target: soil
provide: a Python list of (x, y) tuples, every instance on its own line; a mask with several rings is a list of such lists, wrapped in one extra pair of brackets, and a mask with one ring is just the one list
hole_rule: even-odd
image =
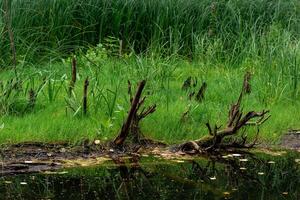
[(65, 160), (75, 160), (81, 158), (101, 157), (101, 156), (105, 155), (105, 150), (99, 145), (85, 145), (71, 146), (66, 143), (47, 143), (29, 142), (6, 146), (2, 146), (0, 152), (0, 161), (2, 168), (0, 172), (1, 175), (13, 174), (20, 173), (37, 172), (41, 171), (58, 169), (64, 166)]
[[(172, 151), (172, 146), (167, 147), (167, 146), (158, 143), (144, 146), (131, 144), (126, 146), (124, 149), (112, 148), (111, 147), (110, 143), (97, 143), (85, 141), (81, 144), (77, 145), (71, 145), (67, 143), (49, 143), (27, 142), (11, 145), (4, 145), (0, 146), (0, 163), (1, 167), (0, 174), (1, 176), (12, 175), (23, 173), (39, 172), (44, 171), (50, 171), (70, 167), (88, 166), (91, 165), (100, 164), (105, 161), (110, 160), (114, 161), (121, 157), (127, 157), (142, 156), (146, 154), (158, 155), (165, 158), (184, 157), (190, 156), (181, 152)], [(295, 150), (300, 152), (300, 131), (291, 131), (282, 137), (280, 147)]]
[(110, 143), (100, 144), (85, 142), (79, 145), (71, 145), (67, 143), (50, 143), (28, 142), (18, 144), (1, 146), (0, 149), (0, 164), (1, 166), (0, 175), (11, 175), (25, 173), (47, 171), (55, 170), (68, 167), (85, 166), (99, 164), (104, 161), (117, 159), (124, 156), (140, 156), (141, 153), (146, 151), (149, 152), (163, 146), (158, 145), (149, 145), (142, 148), (138, 145), (129, 144), (122, 149), (115, 148), (111, 148)]
[(296, 150), (300, 151), (300, 130), (292, 130), (290, 131), (282, 137), (281, 141), (280, 146), (284, 148)]

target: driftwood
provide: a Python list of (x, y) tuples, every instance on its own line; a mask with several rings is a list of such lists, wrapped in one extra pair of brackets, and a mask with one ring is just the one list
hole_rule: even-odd
[(146, 83), (146, 81), (144, 80), (140, 82), (136, 93), (134, 99), (131, 100), (132, 104), (126, 120), (122, 126), (121, 130), (119, 134), (115, 140), (114, 139), (114, 144), (117, 145), (122, 145), (126, 139), (129, 134), (130, 126), (132, 122), (134, 116), (137, 111), (140, 100), (141, 95)]
[[(136, 110), (136, 111), (133, 116), (131, 125), (129, 130), (132, 135), (133, 142), (141, 144), (142, 142), (143, 144), (148, 141), (147, 140), (142, 133), (142, 132), (139, 125), (140, 121), (147, 117), (149, 115), (155, 112), (156, 110), (156, 106), (155, 104), (148, 107), (149, 108), (143, 107), (142, 107), (146, 99), (146, 97), (143, 97), (138, 103)], [(132, 93), (131, 84), (129, 80), (128, 82), (128, 93), (130, 97), (130, 101), (131, 105), (133, 104), (133, 100)], [(148, 140), (149, 142), (151, 141), (149, 140)]]
[[(221, 126), (215, 125), (213, 128), (210, 123), (206, 123), (209, 135), (197, 140), (189, 141), (182, 144), (173, 146), (170, 151), (179, 151), (191, 154), (208, 152), (212, 151), (225, 150), (232, 148), (251, 148), (258, 143), (257, 142), (259, 131), (259, 126), (269, 119), (268, 110), (262, 110), (261, 112), (251, 111), (244, 114), (241, 108), (241, 104), (243, 97), (251, 92), (251, 87), (250, 82), (251, 74), (249, 73), (245, 73), (243, 85), (240, 94), (236, 103), (232, 105), (229, 111), (228, 121), (225, 128), (221, 129)], [(130, 134), (132, 143), (139, 145), (152, 144), (165, 146), (165, 144), (158, 142), (153, 142), (152, 140), (144, 138), (139, 125), (140, 121), (156, 110), (156, 105), (149, 106), (148, 108), (142, 107), (145, 101), (146, 97), (141, 97), (142, 92), (146, 83), (145, 79), (139, 83), (138, 88), (134, 97), (133, 98), (131, 84), (128, 80), (128, 93), (130, 97), (131, 109), (130, 107), (127, 118), (124, 123), (119, 134), (113, 142), (114, 146), (122, 146)], [(248, 139), (246, 134), (237, 135), (241, 129), (248, 126), (256, 126), (257, 132), (253, 142), (249, 144)], [(203, 100), (205, 91), (207, 86), (206, 83), (203, 83), (197, 95), (198, 101)], [(191, 78), (189, 77), (186, 82), (187, 82), (183, 88), (191, 84)], [(181, 122), (184, 122), (184, 118), (188, 115), (188, 111), (183, 114)]]
[(126, 120), (123, 125), (119, 134), (115, 140), (114, 139), (114, 144), (118, 146), (123, 145), (126, 139), (130, 135), (133, 142), (137, 144), (144, 144), (148, 142), (152, 144), (152, 140), (144, 138), (139, 125), (140, 121), (149, 115), (156, 111), (156, 105), (149, 106), (148, 108), (142, 107), (145, 101), (146, 97), (141, 97), (142, 92), (145, 86), (146, 82), (145, 80), (144, 80), (139, 83), (137, 91), (134, 97), (132, 95), (132, 87), (130, 81), (128, 81), (128, 92), (130, 99), (131, 107)]
[[(270, 115), (266, 114), (270, 112), (266, 110), (259, 112), (251, 111), (245, 114), (244, 115), (241, 109), (241, 102), (244, 95), (250, 93), (251, 89), (249, 81), (251, 77), (250, 73), (246, 73), (244, 80), (243, 86), (238, 99), (236, 103), (232, 105), (229, 111), (229, 118), (226, 126), (224, 129), (220, 129), (216, 124), (213, 129), (210, 124), (206, 123), (208, 129), (209, 135), (198, 140), (190, 141), (179, 145), (179, 150), (188, 153), (197, 153), (205, 151), (213, 151), (222, 148), (236, 147), (237, 148), (249, 148), (253, 147), (256, 143), (258, 138), (259, 126), (269, 119)], [(247, 136), (243, 134), (239, 140), (235, 140), (230, 142), (223, 143), (224, 139), (238, 134), (239, 131), (243, 128), (251, 125), (257, 127), (257, 133), (253, 143), (251, 144), (247, 144)], [(255, 121), (251, 120), (253, 119), (258, 119)]]

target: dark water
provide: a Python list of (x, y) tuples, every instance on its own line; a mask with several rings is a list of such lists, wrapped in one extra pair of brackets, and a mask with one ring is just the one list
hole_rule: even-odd
[(279, 156), (274, 156), (259, 154), (255, 156), (248, 156), (232, 155), (207, 159), (199, 158), (192, 161), (175, 160), (167, 161), (159, 158), (147, 157), (118, 160), (116, 165), (113, 161), (109, 161), (104, 165), (93, 167), (78, 168), (55, 172), (57, 174), (47, 174), (43, 173), (22, 175), (8, 176), (0, 178), (0, 199), (115, 199), (203, 199), (207, 200), (214, 199), (288, 199), (295, 200), (300, 199), (300, 171), (299, 154), (290, 152)]

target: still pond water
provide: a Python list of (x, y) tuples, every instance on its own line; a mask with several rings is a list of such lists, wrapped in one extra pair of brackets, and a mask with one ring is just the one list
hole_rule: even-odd
[(100, 166), (86, 167), (66, 169), (58, 171), (29, 174), (23, 174), (11, 176), (2, 176), (0, 179), (0, 199), (62, 199), (66, 200), (70, 199), (74, 200), (79, 199), (144, 199), (203, 199), (207, 200), (218, 199), (283, 199), (300, 200), (300, 153), (289, 152), (276, 155), (256, 154), (255, 156), (235, 154), (231, 154), (210, 158), (199, 158), (192, 160), (185, 160), (179, 159), (167, 160), (160, 158), (149, 156), (144, 156), (140, 158), (129, 158), (116, 161), (108, 161)]

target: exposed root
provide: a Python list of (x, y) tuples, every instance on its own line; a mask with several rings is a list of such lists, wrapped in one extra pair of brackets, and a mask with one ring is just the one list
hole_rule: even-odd
[[(192, 154), (199, 152), (199, 149), (207, 151), (214, 151), (221, 148), (223, 149), (230, 148), (252, 148), (257, 142), (259, 130), (259, 126), (269, 119), (270, 115), (266, 115), (270, 112), (268, 110), (264, 110), (260, 112), (253, 111), (243, 114), (241, 107), (241, 102), (244, 95), (250, 93), (251, 89), (249, 81), (250, 81), (250, 73), (246, 73), (242, 89), (238, 99), (236, 103), (232, 105), (229, 111), (229, 119), (225, 128), (220, 131), (221, 125), (219, 128), (216, 124), (213, 129), (209, 123), (206, 124), (209, 134), (210, 135), (195, 141), (190, 141), (179, 146), (179, 149), (184, 152)], [(227, 142), (224, 143), (224, 138), (228, 138), (230, 136), (237, 135), (239, 131), (243, 128), (249, 126), (257, 126), (257, 133), (253, 143), (247, 145), (247, 135), (242, 135), (240, 140), (235, 140), (229, 143)], [(254, 122), (253, 119), (258, 119)]]
[[(197, 140), (185, 142), (185, 143), (171, 147), (171, 151), (179, 151), (190, 154), (196, 154), (221, 150), (227, 150), (231, 148), (246, 149), (254, 147), (257, 143), (259, 132), (259, 127), (270, 118), (268, 110), (262, 110), (261, 112), (251, 111), (244, 114), (241, 108), (241, 103), (244, 95), (251, 93), (251, 87), (250, 82), (251, 74), (247, 72), (244, 77), (243, 85), (240, 94), (236, 103), (232, 105), (229, 111), (228, 120), (225, 128), (221, 129), (221, 126), (215, 125), (213, 128), (210, 123), (206, 123), (209, 135)], [(146, 83), (145, 79), (139, 83), (137, 91), (134, 98), (132, 94), (132, 87), (130, 81), (128, 81), (128, 93), (130, 98), (131, 108), (119, 134), (113, 143), (113, 148), (117, 148), (123, 152), (126, 151), (126, 145), (124, 145), (125, 140), (129, 137), (131, 142), (138, 147), (132, 152), (136, 152), (142, 146), (157, 146), (161, 147), (166, 145), (160, 142), (158, 142), (145, 138), (140, 128), (140, 121), (156, 111), (156, 105), (149, 106), (148, 108), (142, 106), (147, 98), (141, 95)], [(239, 136), (238, 134), (240, 130), (249, 126), (254, 126), (258, 129), (256, 135), (252, 143), (248, 143), (248, 138), (245, 132)], [(203, 83), (197, 95), (197, 100), (202, 101), (204, 97), (204, 93), (207, 87), (206, 83)], [(185, 82), (182, 89), (186, 89), (192, 85), (192, 78), (190, 76)], [(186, 111), (181, 118), (183, 122), (189, 111)], [(232, 137), (237, 136), (239, 137)]]
[(148, 116), (156, 111), (156, 104), (152, 105), (147, 108), (142, 106), (144, 103), (146, 99), (146, 97), (141, 98), (141, 95), (143, 90), (146, 83), (145, 79), (139, 83), (139, 85), (137, 91), (134, 97), (132, 95), (132, 88), (131, 83), (132, 82), (128, 81), (128, 92), (130, 99), (131, 107), (126, 120), (124, 123), (120, 132), (116, 139), (114, 141), (114, 145), (119, 146), (123, 146), (124, 143), (126, 139), (127, 139), (129, 135), (131, 138), (130, 138), (133, 143), (143, 145), (143, 146), (148, 145), (165, 145), (164, 143), (145, 138), (141, 131), (139, 123), (142, 120)]

